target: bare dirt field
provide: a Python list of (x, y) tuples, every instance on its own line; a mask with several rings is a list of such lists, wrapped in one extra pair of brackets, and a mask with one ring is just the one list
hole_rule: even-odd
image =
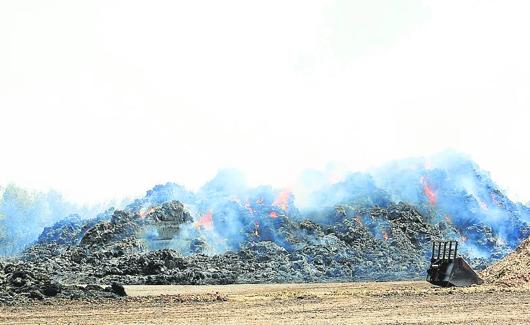
[(84, 302), (74, 301), (55, 301), (27, 306), (0, 307), (0, 324), (44, 324), (48, 323), (71, 324), (200, 324), (205, 323), (228, 324), (313, 324), (378, 323), (382, 324), (411, 323), (468, 323), (472, 324), (515, 323), (530, 323), (530, 289), (503, 288), (487, 286), (453, 289), (436, 288), (424, 282), (393, 282), (379, 283), (364, 283), (249, 285), (203, 286), (126, 286), (129, 297), (122, 300)]

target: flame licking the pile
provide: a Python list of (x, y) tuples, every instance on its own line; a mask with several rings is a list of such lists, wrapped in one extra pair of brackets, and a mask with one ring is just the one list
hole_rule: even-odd
[(289, 200), (291, 193), (292, 192), (288, 189), (283, 189), (278, 195), (276, 199), (274, 200), (273, 205), (280, 207), (282, 210), (287, 211), (289, 208)]
[(422, 176), (421, 178), (421, 182), (423, 186), (423, 190), (425, 195), (427, 196), (429, 203), (433, 206), (436, 204), (437, 200), (436, 194), (429, 184), (425, 176)]
[(198, 220), (195, 223), (195, 227), (198, 228), (202, 227), (203, 228), (207, 230), (211, 230), (213, 227), (213, 213), (210, 211), (204, 215)]
[(269, 215), (270, 215), (271, 218), (276, 218), (278, 217), (278, 213), (274, 211), (271, 211)]

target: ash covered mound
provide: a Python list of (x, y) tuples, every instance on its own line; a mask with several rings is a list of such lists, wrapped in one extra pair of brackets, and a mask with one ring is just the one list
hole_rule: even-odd
[(514, 287), (515, 286), (526, 286), (530, 285), (530, 237), (522, 242), (516, 250), (508, 255), (504, 258), (486, 269), (481, 273), (481, 277), (488, 283)]

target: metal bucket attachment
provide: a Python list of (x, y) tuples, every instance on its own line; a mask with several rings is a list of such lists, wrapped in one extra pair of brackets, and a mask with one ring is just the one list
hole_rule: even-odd
[(451, 286), (462, 287), (469, 286), (475, 284), (481, 284), (484, 282), (462, 257), (457, 257), (458, 241), (433, 241), (431, 263), (427, 277), (427, 281), (435, 285), (443, 287), (453, 287)]

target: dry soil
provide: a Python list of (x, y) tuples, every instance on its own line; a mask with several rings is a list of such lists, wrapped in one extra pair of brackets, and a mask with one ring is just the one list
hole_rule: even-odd
[(530, 323), (530, 289), (486, 286), (452, 289), (436, 288), (425, 282), (395, 282), (377, 283), (364, 283), (247, 285), (205, 286), (126, 286), (129, 297), (121, 300), (95, 301), (91, 302), (55, 301), (24, 306), (0, 307), (0, 323), (13, 324), (45, 324), (49, 323), (68, 324), (199, 324), (205, 323), (220, 324), (363, 324), (375, 323), (379, 324), (416, 323), (430, 324), (451, 323), (489, 324), (498, 323)]

